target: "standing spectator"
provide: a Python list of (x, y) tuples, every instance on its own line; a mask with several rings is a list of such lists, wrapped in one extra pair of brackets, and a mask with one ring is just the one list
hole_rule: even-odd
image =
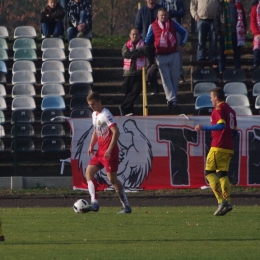
[[(148, 5), (144, 6), (138, 10), (135, 21), (135, 26), (139, 31), (143, 40), (145, 39), (149, 26), (156, 20), (158, 11), (161, 6), (155, 2), (157, 1), (155, 0), (145, 0), (147, 4)], [(152, 48), (151, 53), (151, 57), (149, 60), (149, 64), (147, 70), (147, 79), (150, 84), (150, 86), (153, 91), (151, 94), (158, 94), (159, 92), (159, 86), (157, 78), (158, 67), (155, 62), (155, 51), (153, 47)]]
[(221, 0), (216, 11), (215, 19), (214, 20), (214, 24), (216, 36), (219, 41), (219, 49), (220, 53), (219, 58), (219, 71), (221, 74), (224, 72), (226, 63), (226, 56), (229, 54), (233, 54), (234, 65), (236, 69), (241, 69), (240, 46), (245, 45), (246, 20), (246, 17), (244, 9), (240, 1), (236, 1), (236, 3), (232, 0)]
[(218, 207), (214, 214), (214, 215), (219, 216), (224, 215), (233, 209), (230, 203), (230, 198), (231, 188), (229, 179), (227, 175), (231, 158), (234, 152), (234, 146), (233, 139), (237, 134), (237, 126), (236, 113), (225, 101), (225, 95), (223, 89), (219, 87), (212, 89), (210, 94), (212, 105), (215, 107), (212, 112), (211, 117), (211, 126), (203, 126), (199, 124), (195, 126), (195, 130), (200, 131), (211, 131), (212, 139), (210, 151), (207, 156), (205, 169), (206, 177), (215, 196), (218, 202)]
[[(161, 5), (168, 11), (169, 15), (169, 17), (180, 24), (181, 24), (181, 18), (184, 17), (185, 13), (185, 9), (184, 5), (183, 0), (160, 0), (160, 5)], [(180, 75), (179, 80), (180, 82), (184, 82), (185, 81), (184, 76), (183, 64), (182, 57), (182, 50), (179, 50), (180, 60)], [(178, 44), (179, 43), (181, 38), (180, 35), (177, 33)]]
[(5, 241), (5, 238), (2, 231), (2, 223), (0, 218), (0, 242), (3, 241)]
[[(158, 66), (162, 81), (162, 83), (166, 97), (168, 108), (171, 109), (177, 106), (177, 98), (178, 86), (180, 58), (179, 49), (183, 47), (186, 43), (188, 34), (186, 30), (178, 23), (170, 19), (169, 20), (169, 15), (166, 9), (162, 7), (158, 11), (158, 19), (149, 27), (147, 35), (145, 41), (148, 45), (154, 45), (156, 52), (156, 62)], [(176, 33), (179, 33), (181, 36), (180, 46), (178, 45)]]
[(67, 13), (69, 21), (69, 26), (70, 26), (67, 30), (67, 38), (69, 42), (72, 39), (77, 37), (92, 38), (92, 9), (91, 0), (71, 0), (67, 5)]
[(149, 56), (149, 48), (140, 37), (140, 33), (139, 33), (138, 29), (132, 29), (129, 35), (130, 37), (126, 44), (124, 44), (122, 51), (122, 55), (124, 59), (124, 68), (123, 66), (124, 72), (124, 79), (125, 99), (122, 105), (119, 107), (121, 115), (132, 115), (134, 112), (134, 103), (136, 99), (142, 91), (142, 69), (146, 64), (146, 57), (144, 56)]
[(206, 47), (207, 37), (209, 40), (209, 60), (213, 62), (216, 60), (216, 50), (217, 52), (216, 43), (216, 39), (214, 29), (214, 18), (217, 7), (219, 3), (219, 0), (191, 0), (190, 5), (190, 9), (191, 15), (197, 23), (198, 40), (197, 61), (202, 61), (206, 60)]
[[(117, 178), (117, 174), (119, 161), (119, 149), (117, 144), (120, 133), (116, 123), (113, 117), (109, 110), (103, 107), (100, 94), (96, 92), (91, 92), (87, 97), (87, 101), (90, 107), (93, 111), (92, 118), (94, 130), (93, 132), (88, 151), (89, 156), (93, 155), (86, 170), (85, 174), (88, 185), (88, 190), (90, 194), (91, 198), (91, 205), (84, 209), (84, 213), (89, 211), (93, 211), (95, 212), (99, 211), (98, 197), (97, 190), (97, 182), (94, 177), (96, 173), (100, 170), (105, 167), (109, 181), (110, 181), (119, 197), (123, 207), (121, 211), (118, 212), (118, 214), (124, 214), (131, 213), (132, 211), (130, 206), (123, 186)], [(98, 149), (94, 155), (94, 147), (97, 142), (98, 146)]]
[(250, 15), (250, 28), (253, 34), (253, 49), (254, 55), (253, 66), (252, 71), (253, 71), (259, 68), (260, 64), (260, 1), (256, 0), (253, 0), (252, 5), (252, 7)]
[(52, 37), (58, 37), (63, 36), (64, 32), (63, 17), (64, 19), (65, 14), (64, 10), (60, 4), (59, 5), (58, 0), (48, 0), (48, 4), (47, 5), (41, 13), (40, 15), (40, 19), (42, 31), (43, 35), (47, 38), (49, 38), (52, 34)]

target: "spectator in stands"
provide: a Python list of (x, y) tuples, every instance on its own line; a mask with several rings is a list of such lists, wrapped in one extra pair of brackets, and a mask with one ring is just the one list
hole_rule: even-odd
[(3, 241), (5, 241), (4, 234), (3, 236), (2, 228), (1, 223), (2, 225), (1, 218), (0, 220), (0, 242)]
[(252, 7), (250, 15), (250, 28), (253, 34), (253, 49), (254, 55), (253, 66), (252, 71), (253, 71), (259, 68), (260, 64), (260, 1), (258, 0), (253, 0), (252, 3)]
[(191, 15), (195, 20), (197, 22), (198, 42), (197, 57), (197, 61), (206, 61), (206, 47), (207, 37), (209, 40), (209, 60), (213, 62), (216, 60), (216, 54), (217, 50), (216, 45), (216, 39), (214, 29), (214, 18), (217, 7), (219, 3), (219, 0), (207, 0), (209, 1), (201, 0), (191, 0), (190, 5), (190, 9)]
[[(162, 5), (169, 13), (169, 17), (180, 24), (181, 24), (181, 18), (184, 17), (185, 13), (185, 9), (184, 5), (183, 0), (160, 0), (160, 5)], [(179, 80), (180, 82), (184, 82), (185, 81), (184, 76), (183, 64), (182, 57), (182, 50), (179, 50), (180, 60), (180, 75)], [(178, 43), (180, 43), (180, 36), (177, 32), (177, 35)]]
[(123, 73), (124, 79), (124, 83), (125, 99), (122, 105), (119, 107), (121, 115), (134, 115), (134, 103), (135, 101), (142, 91), (142, 69), (146, 64), (146, 58), (145, 56), (149, 57), (149, 48), (140, 37), (139, 30), (134, 28), (129, 33), (130, 38), (123, 47), (122, 51), (122, 55), (124, 59), (124, 75)]
[(240, 46), (245, 45), (246, 25), (246, 17), (244, 9), (240, 1), (236, 0), (221, 0), (217, 8), (214, 20), (215, 33), (217, 38), (219, 42), (219, 52), (220, 50), (219, 59), (219, 71), (221, 74), (224, 72), (226, 63), (226, 56), (229, 54), (233, 54), (234, 65), (237, 70), (241, 68)]
[(47, 38), (49, 38), (52, 34), (52, 37), (58, 37), (63, 36), (64, 32), (63, 17), (64, 19), (65, 14), (64, 10), (60, 4), (59, 5), (58, 0), (48, 0), (48, 3), (46, 7), (42, 11), (40, 15), (40, 19), (42, 31), (43, 35)]
[[(147, 4), (138, 10), (135, 21), (135, 26), (139, 31), (143, 40), (145, 39), (149, 26), (156, 20), (158, 11), (161, 6), (155, 2), (157, 1), (155, 0), (145, 0)], [(157, 79), (158, 66), (156, 65), (154, 57), (155, 57), (155, 49), (152, 47), (151, 53), (151, 57), (147, 68), (147, 79), (150, 84), (150, 86), (153, 91), (151, 94), (158, 94), (159, 92), (159, 85)]]
[(67, 37), (68, 41), (69, 41), (74, 38), (78, 37), (85, 38), (92, 38), (92, 31), (91, 33), (92, 25), (92, 9), (91, 0), (71, 0), (67, 5), (67, 13), (69, 21), (69, 26), (70, 26), (67, 30)]
[[(158, 11), (158, 19), (150, 25), (145, 41), (149, 45), (154, 45), (156, 52), (156, 62), (158, 66), (162, 81), (162, 84), (165, 92), (168, 108), (171, 109), (177, 106), (177, 98), (178, 86), (180, 58), (179, 51), (186, 43), (188, 34), (186, 29), (185, 29), (178, 23), (170, 19), (169, 20), (169, 15), (166, 9), (162, 7)], [(181, 36), (180, 46), (178, 43), (176, 33), (179, 33)]]

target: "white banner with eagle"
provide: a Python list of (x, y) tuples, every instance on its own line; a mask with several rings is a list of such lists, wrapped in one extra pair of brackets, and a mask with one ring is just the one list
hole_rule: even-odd
[[(204, 174), (204, 167), (206, 156), (210, 147), (211, 139), (210, 132), (198, 132), (194, 130), (195, 124), (210, 125), (210, 116), (195, 116), (191, 117), (181, 116), (171, 116), (167, 117), (159, 116), (139, 117), (135, 116), (133, 117), (115, 117), (120, 133), (118, 144), (120, 150), (119, 161), (118, 178), (127, 189), (158, 189), (181, 188), (198, 188), (207, 184)], [(251, 186), (260, 185), (260, 135), (259, 116), (236, 117), (238, 121), (239, 135), (234, 139), (235, 148), (235, 152), (230, 164), (229, 177), (232, 185)], [(93, 127), (91, 118), (83, 119), (77, 119), (67, 118), (72, 130), (71, 157), (71, 163), (74, 189), (87, 189), (87, 184), (84, 176), (85, 170), (89, 162), (90, 158), (87, 153), (93, 130)], [(104, 169), (102, 169), (96, 175), (99, 185), (99, 191), (111, 187)]]

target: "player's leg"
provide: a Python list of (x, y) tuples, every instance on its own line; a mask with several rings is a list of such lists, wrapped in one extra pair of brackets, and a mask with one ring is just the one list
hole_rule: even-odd
[(109, 180), (113, 186), (115, 190), (118, 195), (123, 207), (122, 210), (117, 214), (126, 213), (131, 213), (131, 208), (129, 204), (128, 199), (126, 195), (125, 190), (123, 186), (119, 180), (117, 178), (117, 172), (107, 172), (107, 176)]
[(218, 207), (214, 214), (218, 216), (225, 207), (227, 203), (222, 194), (221, 186), (220, 181), (216, 174), (217, 164), (216, 152), (212, 151), (212, 149), (211, 149), (208, 154), (206, 162), (206, 179), (207, 179), (214, 194), (218, 202)]
[[(90, 162), (86, 170), (85, 176), (87, 181), (88, 186), (88, 190), (91, 197), (91, 205), (88, 205), (90, 206), (86, 208), (85, 212), (92, 211), (97, 212), (99, 209), (98, 200), (97, 181), (94, 177), (95, 175), (102, 167), (99, 167), (98, 162), (96, 162), (96, 160), (95, 155)], [(84, 213), (84, 210), (83, 211)]]
[(3, 235), (2, 226), (1, 217), (0, 220), (0, 241), (5, 241), (5, 239)]

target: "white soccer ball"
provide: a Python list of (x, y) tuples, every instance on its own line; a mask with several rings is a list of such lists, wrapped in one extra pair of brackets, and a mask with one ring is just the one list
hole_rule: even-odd
[(88, 202), (87, 201), (83, 199), (80, 199), (78, 200), (74, 203), (73, 208), (76, 213), (83, 213), (82, 210), (84, 208), (88, 206)]

